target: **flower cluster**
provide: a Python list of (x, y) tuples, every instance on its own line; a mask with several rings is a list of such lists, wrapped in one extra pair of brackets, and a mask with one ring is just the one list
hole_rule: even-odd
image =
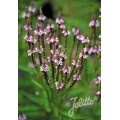
[[(67, 89), (73, 86), (76, 82), (82, 78), (81, 74), (84, 68), (84, 66), (85, 62), (89, 55), (89, 54), (98, 53), (100, 52), (100, 46), (96, 44), (92, 47), (90, 47), (90, 40), (87, 34), (82, 34), (79, 29), (80, 28), (76, 27), (72, 28), (71, 32), (65, 26), (63, 18), (59, 15), (56, 19), (57, 28), (55, 28), (55, 25), (51, 22), (53, 21), (49, 21), (47, 25), (46, 25), (44, 21), (47, 20), (41, 10), (40, 9), (40, 13), (37, 18), (38, 18), (38, 23), (37, 21), (36, 26), (35, 30), (33, 26), (31, 23), (31, 19), (27, 19), (27, 18), (31, 17), (30, 15), (34, 13), (36, 10), (32, 4), (23, 14), (23, 18), (26, 18), (26, 25), (25, 24), (24, 28), (27, 33), (24, 39), (25, 39), (28, 44), (29, 50), (27, 51), (30, 58), (36, 70), (38, 71), (38, 70), (42, 72), (45, 79), (48, 85), (53, 87), (52, 83), (54, 82), (54, 84), (57, 90), (66, 89), (66, 84), (68, 84)], [(98, 20), (94, 19), (89, 24), (90, 27), (97, 27), (100, 25), (99, 24)], [(68, 48), (70, 48), (68, 42), (72, 31), (73, 39), (71, 50), (67, 51)], [(99, 77), (94, 81), (97, 85), (100, 81), (100, 77)], [(37, 55), (37, 59), (40, 62), (36, 62), (36, 57)], [(74, 50), (76, 52), (71, 52)]]

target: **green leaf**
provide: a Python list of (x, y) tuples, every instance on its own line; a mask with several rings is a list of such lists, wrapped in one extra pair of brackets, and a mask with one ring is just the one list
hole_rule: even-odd
[(18, 69), (29, 73), (32, 74), (33, 74), (37, 73), (34, 68), (31, 68), (26, 65), (23, 65), (19, 64)]
[(36, 81), (32, 79), (31, 82), (41, 89), (44, 90), (45, 90), (41, 84)]

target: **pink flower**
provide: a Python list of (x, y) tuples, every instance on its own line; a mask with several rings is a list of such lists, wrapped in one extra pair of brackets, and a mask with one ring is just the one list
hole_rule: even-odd
[(60, 24), (60, 29), (65, 29), (65, 25), (64, 24)]
[(95, 82), (95, 84), (100, 84), (101, 82), (101, 76), (99, 76), (94, 80)]
[(59, 56), (63, 57), (65, 60), (67, 58), (66, 53), (62, 52), (61, 52)]
[(88, 57), (87, 54), (88, 49), (85, 47), (84, 49), (83, 47), (83, 52), (79, 54), (80, 59), (82, 57), (84, 59), (86, 59)]
[(40, 20), (37, 24), (36, 22), (36, 28), (42, 28), (43, 24)]
[(71, 68), (68, 66), (64, 66), (62, 70), (63, 70), (63, 73), (70, 73), (71, 72)]
[(24, 28), (27, 32), (28, 31), (32, 30), (31, 26), (28, 24), (24, 26)]
[(30, 17), (30, 13), (26, 12), (24, 12), (22, 16), (24, 18), (29, 18)]
[(61, 81), (57, 81), (59, 82), (55, 82), (56, 88), (57, 89), (62, 89), (64, 85)]
[(97, 45), (95, 45), (93, 51), (93, 53), (99, 53), (101, 51), (101, 47)]
[(43, 52), (43, 47), (41, 46), (38, 48), (36, 48), (36, 52), (41, 53)]
[(85, 43), (90, 41), (88, 37), (80, 34), (79, 34), (75, 37), (83, 43)]
[(32, 4), (30, 7), (29, 5), (28, 11), (32, 13), (35, 13), (36, 9)]
[(70, 31), (66, 30), (61, 33), (65, 34), (63, 35), (66, 36), (70, 35)]
[(51, 61), (55, 62), (56, 60), (56, 55), (50, 54), (50, 57), (48, 57), (48, 61), (51, 62)]
[(80, 75), (76, 74), (73, 76), (73, 80), (80, 80), (81, 79)]
[(58, 40), (58, 38), (56, 37), (51, 37), (53, 38), (48, 37), (46, 40), (48, 44), (55, 42), (59, 41)]
[(54, 49), (50, 51), (51, 54), (55, 54), (55, 55), (59, 54), (59, 51), (55, 49)]
[(31, 50), (31, 49), (26, 52), (28, 52), (28, 56), (30, 56), (35, 53), (35, 50)]
[(77, 60), (73, 60), (73, 63), (72, 64), (76, 67), (80, 66), (79, 65), (78, 63), (80, 62)]
[(38, 20), (44, 21), (46, 18), (47, 17), (42, 14), (41, 13), (38, 17)]
[(47, 64), (43, 63), (40, 68), (40, 71), (45, 71), (43, 72), (49, 71), (49, 66)]
[(89, 26), (92, 27), (98, 27), (99, 25), (99, 21), (97, 20), (92, 20), (91, 22), (90, 20)]
[(39, 29), (34, 31), (34, 32), (36, 35), (40, 35), (40, 36), (44, 34), (44, 32), (41, 28)]
[(54, 28), (54, 24), (51, 24), (51, 23), (47, 25), (46, 29), (49, 30), (50, 30)]
[(56, 19), (56, 23), (60, 24), (64, 23), (63, 19), (59, 17)]
[(23, 114), (19, 114), (18, 120), (27, 120), (26, 115), (22, 113)]
[(76, 27), (72, 29), (72, 31), (75, 36), (79, 33), (79, 29)]
[(93, 49), (95, 48), (91, 47), (88, 49), (88, 53), (91, 54), (92, 54), (94, 50)]
[(34, 38), (32, 38), (34, 37), (30, 35), (26, 35), (24, 38), (27, 42), (36, 43), (37, 40)]
[(83, 41), (84, 39), (84, 35), (82, 35), (79, 33), (76, 37), (78, 40)]
[(62, 58), (58, 59), (60, 60), (56, 60), (57, 65), (63, 65)]

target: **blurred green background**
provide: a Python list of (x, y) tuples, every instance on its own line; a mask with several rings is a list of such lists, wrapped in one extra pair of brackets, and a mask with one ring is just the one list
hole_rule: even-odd
[[(25, 11), (26, 7), (30, 5), (30, 0), (19, 0), (18, 5), (18, 36), (18, 60), (19, 58), (18, 64), (19, 68), (18, 69), (18, 92), (19, 90), (18, 97), (18, 111), (19, 113), (23, 113), (27, 116), (28, 120), (55, 120), (52, 117), (51, 109), (49, 104), (50, 102), (47, 95), (46, 91), (42, 90), (41, 86), (35, 84), (33, 80), (37, 80), (38, 82), (42, 79), (42, 75), (40, 80), (38, 80), (38, 77), (34, 68), (30, 67), (31, 65), (30, 61), (27, 55), (28, 46), (24, 39), (26, 32), (23, 28), (24, 24), (25, 26), (25, 21), (22, 17), (23, 12)], [(56, 18), (60, 10), (62, 17), (63, 18), (68, 29), (71, 31), (72, 27), (77, 25), (80, 29), (83, 34), (87, 33), (90, 38), (91, 38), (91, 30), (88, 25), (92, 15), (95, 13), (98, 17), (100, 14), (99, 9), (101, 4), (99, 0), (51, 0), (53, 5), (54, 13), (54, 15)], [(83, 78), (80, 82), (79, 80), (78, 83), (69, 93), (67, 97), (69, 98), (74, 96), (81, 97), (85, 98), (83, 97), (89, 96), (92, 98), (94, 98), (96, 90), (96, 86), (94, 85), (93, 78), (94, 80), (99, 73), (100, 75), (101, 68), (101, 64), (100, 59), (95, 63), (91, 60), (90, 56), (86, 62), (84, 72), (83, 70), (82, 77)], [(61, 112), (63, 116), (63, 120), (75, 120), (73, 119), (80, 120), (100, 120), (101, 112), (100, 108), (100, 103), (96, 103), (92, 106), (90, 107), (86, 107), (78, 108), (74, 113), (73, 117), (69, 118), (67, 114), (68, 110), (66, 106), (65, 107), (66, 102), (66, 100), (63, 104), (63, 108)], [(45, 3), (45, 0), (34, 0), (34, 6), (38, 9), (39, 9), (41, 5)], [(71, 36), (68, 41), (69, 47), (72, 43), (72, 36)], [(98, 36), (100, 33), (100, 29), (98, 29), (97, 34)], [(34, 24), (35, 23), (37, 19), (35, 19), (33, 23)], [(70, 47), (66, 48), (68, 51)], [(99, 40), (98, 39), (98, 44), (100, 44)], [(51, 22), (55, 23), (55, 20)]]

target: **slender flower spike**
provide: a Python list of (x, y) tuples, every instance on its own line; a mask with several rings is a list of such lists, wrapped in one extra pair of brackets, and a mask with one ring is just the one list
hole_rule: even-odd
[(51, 23), (47, 25), (46, 29), (49, 30), (50, 30), (54, 28), (54, 24), (51, 24)]
[(65, 52), (61, 52), (59, 56), (63, 57), (65, 60), (67, 57)]
[(36, 43), (37, 40), (34, 38), (32, 38), (34, 37), (30, 35), (26, 35), (24, 38), (27, 42)]
[(80, 75), (76, 74), (73, 76), (73, 80), (80, 80), (81, 79)]
[(43, 51), (43, 47), (41, 45), (38, 49), (37, 47), (35, 51), (39, 53), (42, 53)]
[(75, 37), (79, 32), (79, 29), (76, 27), (72, 29), (72, 31)]
[(94, 49), (95, 48), (91, 47), (88, 49), (88, 53), (91, 54), (93, 53)]
[(90, 40), (89, 39), (87, 36), (85, 36), (81, 39), (82, 43), (84, 43), (88, 42), (88, 44)]
[(28, 52), (28, 56), (30, 56), (35, 53), (35, 50), (31, 50), (31, 49), (26, 52)]
[(31, 25), (28, 24), (24, 26), (24, 28), (27, 32), (28, 31), (32, 30)]
[(57, 65), (63, 65), (62, 58), (60, 58), (60, 59), (56, 61)]
[(80, 66), (79, 65), (78, 63), (80, 62), (77, 60), (73, 60), (73, 63), (72, 64), (76, 67)]
[(83, 36), (85, 35), (83, 35), (79, 33), (78, 33), (76, 37), (78, 40), (83, 41), (85, 37)]
[(61, 81), (57, 81), (59, 82), (55, 82), (56, 87), (57, 91), (58, 89), (62, 89), (64, 85)]
[(47, 17), (42, 14), (41, 13), (38, 17), (38, 20), (43, 21), (46, 19), (46, 18)]
[(70, 35), (70, 31), (66, 30), (61, 33), (65, 34), (63, 35), (66, 36)]
[(35, 13), (36, 9), (32, 4), (30, 7), (29, 5), (28, 11), (31, 13)]
[(56, 23), (61, 24), (65, 23), (63, 22), (65, 21), (61, 18), (59, 16), (56, 20)]
[(48, 61), (51, 62), (51, 61), (54, 62), (56, 61), (56, 55), (49, 54), (51, 55), (48, 57)]
[(65, 29), (65, 25), (64, 24), (60, 24), (60, 29)]
[(43, 63), (40, 68), (40, 71), (44, 71), (45, 72), (49, 71), (49, 66), (45, 63)]
[(95, 45), (93, 51), (93, 53), (99, 53), (101, 51), (101, 47), (97, 45)]
[(91, 22), (90, 20), (89, 27), (98, 27), (99, 25), (99, 21), (97, 20), (92, 20)]
[(95, 84), (100, 84), (101, 82), (101, 76), (99, 76), (94, 80), (95, 82)]
[(80, 59), (82, 57), (84, 59), (86, 59), (88, 57), (87, 54), (88, 49), (85, 47), (84, 49), (83, 47), (83, 52), (79, 54)]
[(71, 72), (71, 68), (68, 66), (64, 66), (62, 70), (63, 70), (63, 73), (70, 73)]
[(24, 18), (29, 18), (30, 17), (30, 13), (26, 12), (24, 12), (22, 16)]
[(58, 38), (56, 37), (51, 37), (53, 38), (48, 37), (46, 40), (48, 44), (53, 43), (58, 41)]
[(27, 120), (26, 115), (24, 114), (20, 114), (18, 118), (18, 120)]
[(36, 35), (40, 35), (40, 36), (44, 34), (44, 32), (41, 28), (39, 29), (34, 31), (34, 32)]

